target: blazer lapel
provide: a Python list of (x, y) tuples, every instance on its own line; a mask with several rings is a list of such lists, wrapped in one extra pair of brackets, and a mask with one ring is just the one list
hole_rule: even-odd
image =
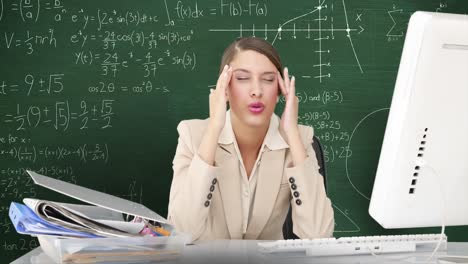
[(215, 158), (216, 166), (220, 166), (220, 174), (218, 178), (218, 183), (221, 199), (223, 204), (226, 222), (232, 240), (233, 239), (242, 239), (242, 207), (240, 197), (240, 184), (239, 165), (233, 144), (227, 145), (218, 145)]
[(246, 239), (257, 239), (259, 235), (264, 228), (271, 214), (276, 201), (277, 196), (279, 192), (282, 177), (283, 173), (278, 173), (283, 170), (283, 163), (285, 156), (285, 149), (278, 150), (264, 152), (261, 160), (257, 182), (256, 191), (251, 220), (247, 228)]

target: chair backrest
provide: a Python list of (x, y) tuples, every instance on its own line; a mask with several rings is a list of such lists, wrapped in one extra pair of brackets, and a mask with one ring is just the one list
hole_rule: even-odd
[[(319, 172), (322, 175), (326, 192), (327, 189), (326, 170), (325, 164), (325, 160), (322, 147), (320, 143), (318, 138), (315, 135), (313, 138), (312, 146), (315, 152), (318, 163), (320, 167)], [(290, 205), (289, 209), (285, 222), (283, 225), (283, 233), (284, 239), (298, 239), (298, 238), (293, 232), (292, 211), (292, 209)]]

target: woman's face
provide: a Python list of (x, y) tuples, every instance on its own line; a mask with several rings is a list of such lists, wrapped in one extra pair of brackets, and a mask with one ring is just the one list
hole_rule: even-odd
[(264, 55), (255, 51), (249, 50), (238, 52), (230, 64), (233, 72), (227, 93), (231, 111), (239, 120), (247, 125), (254, 126), (263, 126), (268, 123), (274, 111), (277, 102), (278, 94), (278, 89), (277, 70), (273, 63)]

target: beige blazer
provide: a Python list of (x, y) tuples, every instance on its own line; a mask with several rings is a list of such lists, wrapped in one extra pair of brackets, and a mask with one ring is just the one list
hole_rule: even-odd
[[(245, 234), (242, 229), (242, 211), (240, 187), (241, 181), (239, 166), (241, 166), (232, 141), (227, 140), (234, 135), (230, 124), (225, 126), (218, 141), (214, 166), (210, 166), (197, 155), (197, 150), (208, 124), (208, 120), (188, 120), (180, 122), (177, 128), (179, 135), (178, 145), (173, 162), (173, 175), (168, 208), (168, 219), (179, 231), (192, 234), (192, 240), (229, 239), (245, 239), (272, 240), (283, 239), (282, 229), (290, 204), (292, 208), (293, 232), (301, 238), (319, 238), (332, 236), (334, 228), (334, 215), (330, 200), (327, 198), (314, 151), (311, 145), (313, 134), (312, 128), (300, 125), (300, 134), (308, 155), (307, 159), (301, 164), (291, 168), (292, 158), (288, 146), (279, 132), (279, 118), (273, 114), (270, 123), (270, 127), (265, 138), (265, 146), (262, 158), (258, 168), (258, 175), (252, 215)], [(294, 191), (298, 192), (298, 197), (293, 196)]]

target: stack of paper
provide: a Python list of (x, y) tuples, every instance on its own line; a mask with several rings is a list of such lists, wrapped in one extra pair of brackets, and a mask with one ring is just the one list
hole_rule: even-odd
[[(44, 176), (31, 171), (26, 171), (37, 184), (92, 204), (88, 205), (70, 204), (27, 198), (23, 200), (24, 205), (12, 201), (9, 214), (11, 220), (19, 233), (60, 235), (74, 237), (127, 237), (148, 235), (155, 236), (167, 236), (171, 234), (161, 226), (166, 224), (166, 220), (143, 206), (117, 197), (65, 182)], [(125, 221), (124, 214), (130, 215), (135, 218), (130, 222)]]
[(33, 199), (24, 199), (23, 201), (26, 205), (14, 202), (10, 205), (10, 217), (16, 229), (19, 233), (30, 234), (42, 234), (59, 235), (73, 237), (123, 237), (140, 236), (147, 233), (140, 234), (147, 226), (144, 221), (136, 222), (128, 222), (124, 221), (123, 215), (117, 212), (95, 206), (59, 203), (55, 202)]
[[(92, 205), (71, 204), (28, 198), (23, 200), (24, 204), (12, 201), (9, 211), (9, 216), (18, 233), (37, 236), (45, 253), (58, 263), (90, 262), (122, 260), (126, 263), (151, 259), (160, 261), (174, 258), (179, 255), (185, 244), (190, 241), (190, 237), (184, 234), (176, 234), (165, 219), (142, 205), (127, 200), (38, 174), (31, 171), (27, 171), (35, 183), (42, 186), (85, 202)], [(125, 216), (132, 216), (132, 220), (128, 222)]]
[(10, 210), (9, 215), (12, 222), (14, 226), (18, 233), (25, 234), (30, 234), (34, 235), (41, 234), (45, 234), (62, 236), (75, 237), (98, 237), (90, 233), (78, 232), (56, 225), (54, 225), (40, 218), (28, 207), (22, 204), (18, 203), (12, 202), (10, 206)]

